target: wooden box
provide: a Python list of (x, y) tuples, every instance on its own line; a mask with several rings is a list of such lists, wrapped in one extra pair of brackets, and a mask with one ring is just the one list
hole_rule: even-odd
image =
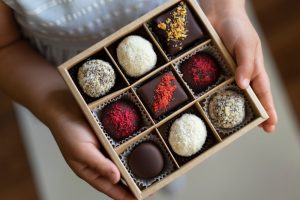
[[(108, 153), (111, 159), (116, 165), (121, 173), (123, 181), (127, 184), (137, 199), (143, 199), (154, 193), (178, 177), (190, 170), (201, 162), (261, 123), (266, 120), (268, 116), (258, 99), (250, 87), (242, 92), (246, 98), (252, 112), (252, 116), (246, 124), (230, 134), (224, 134), (214, 127), (207, 114), (204, 108), (205, 100), (217, 91), (225, 87), (230, 87), (235, 85), (234, 78), (234, 71), (237, 66), (196, 1), (192, 0), (185, 1), (187, 5), (192, 12), (194, 17), (204, 30), (207, 36), (206, 41), (202, 41), (192, 46), (176, 57), (172, 58), (168, 57), (156, 37), (149, 26), (150, 20), (168, 10), (180, 2), (180, 0), (169, 0), (169, 1), (143, 16), (101, 41), (59, 66), (59, 71), (70, 89), (102, 145)], [(136, 87), (160, 73), (168, 69), (174, 72), (181, 83), (184, 82), (181, 76), (177, 74), (176, 66), (181, 60), (195, 51), (207, 48), (208, 46), (216, 51), (224, 64), (228, 69), (229, 73), (227, 77), (213, 88), (201, 95), (196, 96), (186, 87), (184, 88), (190, 99), (187, 103), (164, 118), (159, 121), (153, 119), (140, 99), (136, 92)], [(130, 93), (135, 98), (150, 120), (150, 126), (139, 134), (117, 145), (112, 145), (110, 141), (104, 133), (100, 126), (98, 121), (95, 116), (97, 108), (112, 99), (124, 94)], [(124, 165), (120, 157), (131, 145), (150, 136), (153, 135), (160, 140), (161, 144), (168, 155), (173, 167), (168, 175), (160, 180), (157, 180), (149, 186), (145, 187), (139, 187), (134, 180)], [(195, 156), (189, 159), (184, 159), (180, 158), (171, 150), (167, 140), (167, 135), (166, 131), (174, 119), (184, 112), (193, 112), (200, 116), (205, 122), (209, 131), (210, 143)], [(126, 76), (119, 65), (115, 53), (116, 45), (126, 36), (131, 34), (137, 34), (147, 38), (152, 43), (158, 54), (158, 66), (149, 73), (139, 79), (131, 79)], [(100, 98), (87, 101), (80, 91), (76, 82), (76, 75), (79, 66), (90, 57), (103, 59), (110, 62), (114, 67), (118, 74), (118, 86), (109, 94)]]

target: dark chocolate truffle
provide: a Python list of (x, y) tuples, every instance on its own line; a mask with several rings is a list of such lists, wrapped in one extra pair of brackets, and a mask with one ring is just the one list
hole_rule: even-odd
[(168, 72), (162, 75), (161, 75), (141, 86), (137, 91), (141, 98), (144, 103), (154, 118), (158, 118), (162, 115), (168, 112), (177, 107), (189, 99), (183, 89), (176, 79), (172, 72)]
[(130, 169), (134, 175), (140, 178), (145, 179), (153, 178), (159, 175), (162, 171), (164, 167), (164, 158), (162, 153), (158, 146), (152, 142), (142, 142), (142, 143), (135, 147), (131, 153), (128, 158), (128, 164)]
[(105, 131), (113, 138), (117, 140), (120, 140), (125, 138), (131, 135), (137, 131), (141, 128), (142, 120), (141, 115), (139, 112), (139, 110), (134, 103), (133, 103), (128, 100), (121, 99), (114, 102), (112, 103), (103, 108), (103, 109), (100, 115), (100, 120), (103, 126)]
[(184, 62), (182, 64), (180, 67), (180, 70), (183, 76), (183, 78), (194, 92), (200, 92), (206, 89), (217, 81), (220, 75), (220, 70), (218, 65), (215, 59), (211, 55), (206, 53), (201, 52), (194, 55)]
[(185, 3), (181, 1), (175, 8), (168, 12), (158, 17), (153, 20), (153, 32), (157, 35), (160, 42), (165, 50), (167, 54), (173, 56), (179, 52), (179, 51), (193, 43), (197, 40), (203, 40), (203, 32), (193, 16), (191, 12)]

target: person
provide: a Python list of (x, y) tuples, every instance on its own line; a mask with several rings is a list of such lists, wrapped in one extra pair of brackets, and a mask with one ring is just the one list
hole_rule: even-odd
[[(150, 1), (144, 0), (125, 0), (119, 1), (115, 0), (81, 1), (76, 0), (30, 1), (5, 0), (0, 2), (0, 90), (5, 93), (13, 99), (26, 107), (50, 129), (67, 163), (77, 175), (98, 190), (115, 199), (135, 199), (130, 193), (119, 184), (120, 178), (120, 173), (115, 165), (101, 153), (101, 146), (96, 138), (55, 66), (124, 25), (163, 2), (163, 0)], [(238, 67), (236, 73), (236, 81), (239, 87), (244, 89), (251, 85), (267, 112), (270, 118), (260, 126), (267, 132), (272, 132), (275, 128), (277, 121), (277, 116), (273, 102), (269, 79), (264, 67), (263, 53), (260, 40), (245, 11), (245, 0), (201, 0), (201, 6), (228, 49), (236, 60)]]

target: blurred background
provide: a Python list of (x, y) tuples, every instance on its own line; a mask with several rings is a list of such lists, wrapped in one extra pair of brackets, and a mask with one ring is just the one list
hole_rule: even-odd
[[(298, 126), (300, 119), (300, 69), (299, 65), (300, 47), (300, 1), (294, 0), (287, 1), (283, 0), (252, 0), (249, 4), (249, 14), (263, 41), (266, 68), (270, 76), (276, 105), (279, 117), (279, 125), (273, 135), (265, 135), (258, 127), (204, 162), (187, 174), (187, 178), (181, 180), (175, 189), (181, 192), (174, 197), (166, 191), (160, 193), (149, 199), (201, 199), (211, 199), (215, 200), (222, 199), (227, 200), (249, 199), (300, 200), (300, 135)], [(45, 199), (50, 200), (71, 199), (75, 200), (86, 199), (107, 199), (83, 182), (73, 174), (64, 162), (52, 137), (47, 129), (25, 109), (19, 106), (14, 106), (9, 98), (0, 93), (0, 200), (30, 200)]]

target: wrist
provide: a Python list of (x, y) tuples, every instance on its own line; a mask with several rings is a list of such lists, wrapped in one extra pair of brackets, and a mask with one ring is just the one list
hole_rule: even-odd
[(74, 98), (70, 92), (67, 88), (59, 90), (58, 90), (49, 95), (45, 106), (44, 113), (42, 113), (44, 121), (44, 122), (50, 129), (59, 126), (61, 126), (71, 121), (81, 121), (83, 118), (82, 112), (80, 110), (78, 105)]

